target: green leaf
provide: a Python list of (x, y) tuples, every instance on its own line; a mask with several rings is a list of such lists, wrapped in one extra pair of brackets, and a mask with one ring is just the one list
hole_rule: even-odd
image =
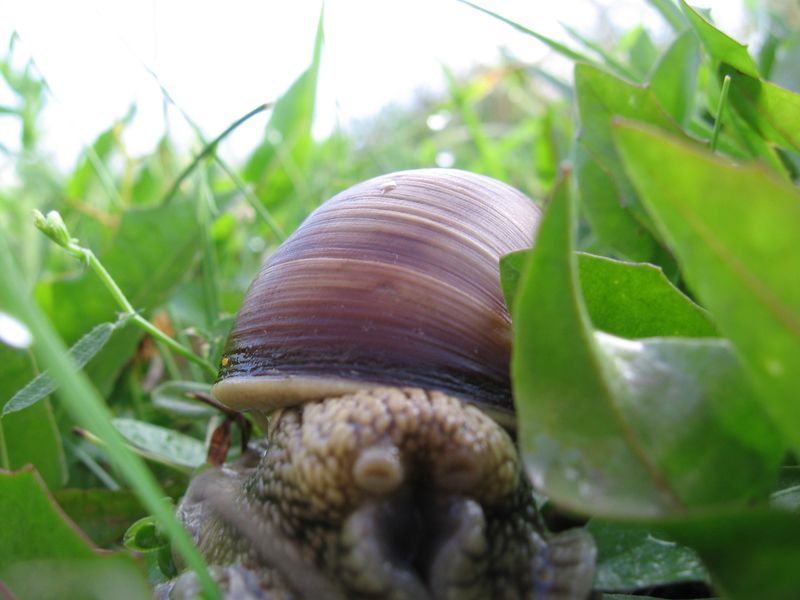
[(705, 311), (693, 302), (670, 283), (660, 268), (644, 263), (627, 263), (588, 254), (578, 254), (578, 264), (582, 294), (594, 327), (617, 336), (633, 339), (659, 336), (712, 337), (717, 335), (716, 330)]
[[(45, 372), (38, 375), (24, 387), (15, 394), (3, 407), (2, 416), (21, 410), (28, 407), (56, 391), (56, 386), (48, 374)], [(95, 356), (105, 345), (108, 341), (117, 324), (113, 323), (103, 323), (96, 326), (82, 337), (70, 348), (69, 352), (79, 368), (83, 368), (89, 360)]]
[(180, 381), (172, 380), (161, 384), (154, 388), (151, 394), (151, 400), (154, 406), (166, 412), (189, 417), (207, 417), (218, 413), (217, 409), (190, 398), (190, 394), (202, 394), (211, 395), (211, 385), (190, 381)]
[(575, 174), (582, 208), (587, 220), (601, 244), (617, 255), (634, 261), (653, 261), (658, 249), (658, 243), (649, 231), (637, 219), (632, 210), (624, 204), (619, 187), (611, 175), (590, 156), (583, 144), (575, 144)]
[(721, 75), (732, 74), (730, 98), (732, 104), (748, 123), (765, 138), (785, 148), (800, 152), (800, 95), (770, 82), (743, 75), (723, 69)]
[(265, 138), (248, 160), (243, 172), (244, 179), (255, 184), (257, 195), (267, 204), (287, 196), (292, 189), (298, 188), (303, 189), (303, 183), (298, 178), (298, 169), (307, 162), (312, 140), (311, 130), (313, 121), (322, 48), (324, 42), (323, 17), (322, 11), (319, 18), (311, 64), (292, 84), (288, 90), (276, 101), (266, 127)]
[(68, 516), (98, 546), (109, 547), (120, 542), (125, 532), (132, 522), (145, 516), (145, 512), (135, 495), (129, 491), (115, 491), (103, 489), (62, 489), (54, 493), (55, 500)]
[(591, 520), (587, 528), (596, 542), (598, 553), (594, 587), (601, 590), (629, 591), (682, 582), (707, 581), (708, 576), (698, 556), (691, 549), (659, 536), (645, 526)]
[(680, 9), (678, 7), (672, 0), (647, 0), (647, 3), (657, 10), (662, 16), (672, 27), (676, 31), (680, 31), (684, 29), (686, 25), (686, 20)]
[[(611, 334), (632, 339), (663, 336), (712, 337), (718, 335), (706, 312), (673, 286), (658, 267), (643, 263), (627, 263), (589, 254), (578, 253), (578, 265), (581, 288), (588, 315), (594, 327)], [(504, 256), (501, 260), (501, 284), (510, 312), (514, 310), (514, 299), (526, 261), (531, 254), (532, 250), (521, 250)]]
[(155, 519), (151, 516), (147, 516), (133, 523), (124, 534), (124, 543), (125, 547), (143, 557), (148, 569), (148, 579), (154, 583), (160, 583), (169, 580), (177, 575), (177, 570), (172, 558), (169, 540), (159, 531)]
[(696, 39), (692, 32), (687, 30), (678, 36), (659, 61), (650, 78), (650, 88), (661, 106), (679, 123), (686, 126), (691, 118), (696, 88), (697, 75), (700, 63), (700, 54)]
[(782, 600), (795, 597), (800, 586), (800, 571), (796, 568), (800, 558), (800, 521), (795, 514), (764, 508), (747, 510), (730, 510), (702, 516), (688, 517), (669, 523), (662, 523), (658, 526), (675, 540), (693, 548), (699, 555), (711, 575), (713, 586), (720, 596), (734, 600)]
[(679, 260), (688, 283), (709, 310), (722, 333), (733, 342), (752, 376), (763, 404), (795, 449), (800, 449), (800, 403), (796, 402), (800, 381), (800, 278), (792, 275), (800, 272), (800, 247), (797, 243), (797, 233), (800, 229), (800, 191), (755, 166), (737, 166), (665, 135), (633, 124), (619, 126), (617, 137), (631, 175), (649, 209)]
[(166, 464), (192, 468), (196, 468), (204, 463), (206, 459), (206, 454), (204, 444), (196, 439), (169, 429), (133, 419), (117, 418), (112, 422), (125, 439), (140, 450), (146, 457)]
[(150, 600), (153, 596), (153, 592), (138, 564), (129, 556), (116, 554), (90, 560), (79, 559), (36, 560), (16, 564), (2, 573), (3, 581), (13, 594), (13, 598), (44, 600), (106, 600), (111, 597), (117, 600)]
[(635, 193), (628, 180), (613, 143), (612, 124), (615, 117), (624, 117), (652, 124), (670, 131), (681, 132), (676, 123), (663, 109), (650, 89), (624, 81), (598, 68), (583, 63), (575, 66), (575, 85), (581, 125), (579, 139), (593, 160), (605, 170), (615, 182), (620, 202), (638, 220), (648, 226), (649, 219), (639, 204)]
[(730, 65), (740, 72), (758, 79), (759, 75), (757, 66), (748, 52), (747, 47), (719, 30), (685, 2), (685, 0), (681, 0), (681, 7), (689, 22), (710, 56), (716, 61)]
[[(61, 437), (53, 413), (50, 401), (46, 400), (26, 409), (0, 419), (0, 438), (4, 438), (10, 469), (17, 469), (29, 464), (34, 466), (51, 489), (56, 489), (62, 486), (66, 480), (67, 472)], [(5, 404), (16, 391), (35, 375), (30, 354), (26, 352), (0, 345), (0, 404)]]
[[(729, 346), (721, 340), (655, 339), (637, 342), (593, 332), (579, 290), (573, 246), (572, 201), (562, 184), (550, 204), (541, 225), (531, 259), (525, 265), (515, 303), (512, 378), (518, 415), (519, 441), (525, 466), (535, 486), (558, 505), (580, 513), (626, 518), (664, 514), (690, 507), (742, 501), (764, 491), (775, 475), (783, 450), (753, 399)], [(732, 474), (730, 464), (738, 465)]]

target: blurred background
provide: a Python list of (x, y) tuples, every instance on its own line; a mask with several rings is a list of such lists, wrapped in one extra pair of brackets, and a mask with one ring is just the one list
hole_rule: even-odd
[[(40, 126), (46, 132), (41, 147), (52, 154), (60, 167), (69, 168), (82, 147), (135, 104), (136, 113), (123, 134), (132, 154), (150, 151), (167, 126), (178, 141), (192, 140), (193, 132), (172, 110), (165, 113), (161, 85), (206, 135), (213, 136), (256, 105), (273, 100), (308, 66), (321, 2), (313, 0), (286, 3), (233, 0), (229, 2), (193, 1), (82, 0), (66, 3), (44, 0), (13, 1), (0, 27), (0, 39), (8, 41), (15, 30), (20, 36), (12, 59), (17, 66), (32, 58), (49, 88)], [(442, 97), (446, 92), (445, 66), (461, 78), (510, 61), (546, 69), (568, 82), (572, 62), (562, 59), (544, 44), (455, 0), (409, 0), (405, 2), (372, 2), (368, 0), (334, 0), (325, 6), (325, 51), (320, 69), (314, 132), (318, 138), (371, 118), (388, 106), (409, 108), (419, 97)], [(670, 32), (660, 15), (644, 0), (571, 0), (567, 2), (527, 2), (496, 0), (480, 4), (544, 35), (564, 43), (576, 42), (564, 26), (598, 43), (610, 44), (619, 32), (644, 27), (658, 45)], [(741, 40), (758, 31), (744, 3), (738, 0), (702, 0), (696, 4), (710, 9), (718, 26)], [(242, 160), (263, 135), (263, 115), (228, 139), (222, 152), (233, 160)], [(6, 148), (17, 149), (19, 123), (12, 118), (0, 119), (0, 138)], [(0, 94), (0, 104), (14, 103), (7, 88)], [(9, 176), (8, 164), (2, 174)]]

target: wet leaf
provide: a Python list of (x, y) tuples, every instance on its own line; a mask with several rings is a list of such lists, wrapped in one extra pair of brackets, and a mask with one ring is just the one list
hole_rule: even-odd
[(698, 556), (689, 548), (663, 538), (644, 526), (592, 520), (587, 527), (597, 545), (598, 556), (595, 577), (595, 588), (601, 590), (634, 591), (672, 583), (709, 580)]
[[(724, 341), (675, 338), (654, 339), (634, 342), (592, 331), (577, 281), (577, 269), (572, 251), (573, 227), (572, 201), (562, 184), (546, 212), (531, 259), (525, 265), (515, 302), (512, 377), (519, 421), (519, 441), (526, 467), (534, 485), (556, 504), (580, 513), (621, 517), (656, 516), (695, 507), (743, 501), (763, 492), (775, 476), (783, 450), (754, 400), (732, 352)], [(729, 464), (741, 465), (734, 474), (730, 473)]]
[(800, 191), (755, 166), (737, 166), (663, 134), (634, 124), (621, 125), (618, 129), (618, 139), (629, 170), (647, 206), (680, 262), (688, 284), (710, 311), (721, 332), (732, 341), (746, 364), (759, 393), (758, 397), (795, 449), (800, 448), (800, 405), (796, 400), (800, 382), (800, 278), (789, 275), (800, 272), (800, 247), (797, 243), (797, 233), (800, 229)]

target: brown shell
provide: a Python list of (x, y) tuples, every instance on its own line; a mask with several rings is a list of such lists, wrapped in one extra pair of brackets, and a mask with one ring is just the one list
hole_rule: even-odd
[(513, 409), (509, 381), (510, 322), (499, 283), (499, 257), (531, 245), (541, 212), (531, 200), (516, 190), (491, 178), (457, 170), (428, 169), (400, 172), (374, 178), (343, 191), (319, 207), (265, 263), (245, 297), (227, 344), (214, 394), (223, 403), (238, 408), (273, 408), (379, 385), (417, 387), (443, 391), (508, 415)]

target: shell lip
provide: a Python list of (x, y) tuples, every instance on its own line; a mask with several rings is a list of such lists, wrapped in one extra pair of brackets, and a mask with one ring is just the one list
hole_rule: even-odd
[[(212, 395), (219, 401), (229, 407), (238, 410), (267, 411), (349, 394), (366, 388), (399, 387), (382, 382), (336, 377), (277, 375), (265, 376), (234, 376), (219, 380), (212, 388)], [(516, 418), (513, 411), (500, 407), (492, 406), (466, 398), (460, 398), (466, 403), (476, 406), (505, 428), (512, 431), (516, 428)], [(442, 390), (442, 393), (453, 395), (450, 391)]]

